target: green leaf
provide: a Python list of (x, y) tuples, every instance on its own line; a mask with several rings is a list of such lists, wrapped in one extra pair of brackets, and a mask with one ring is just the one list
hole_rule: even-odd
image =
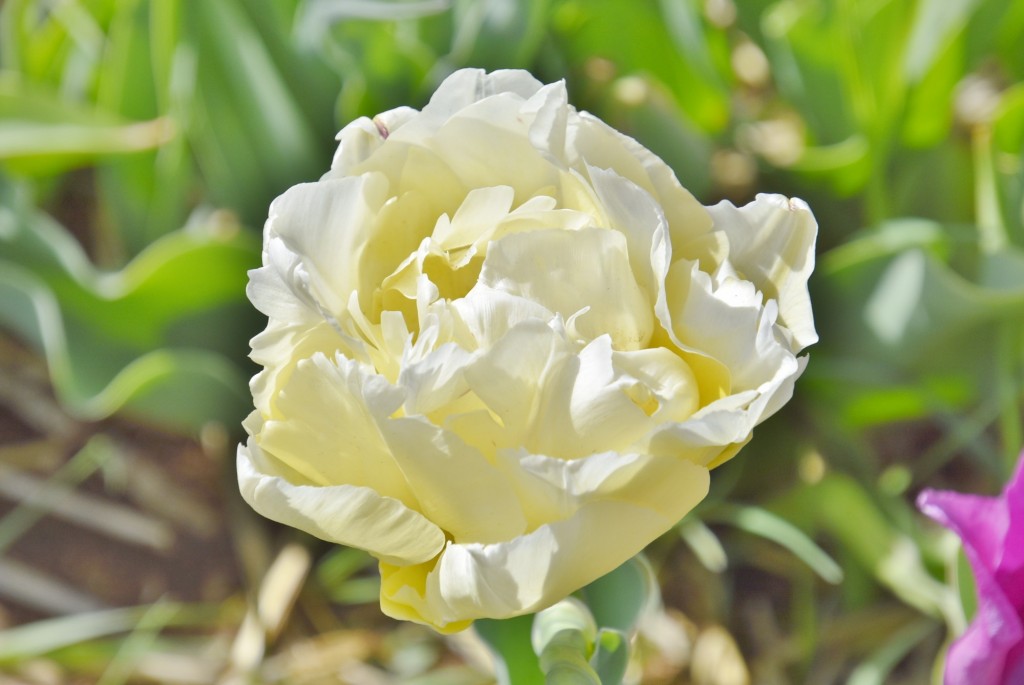
[(917, 5), (911, 32), (904, 57), (903, 68), (910, 83), (921, 82), (956, 34), (960, 33), (966, 26), (971, 15), (982, 0), (921, 0)]
[(593, 615), (599, 627), (615, 629), (628, 634), (632, 631), (641, 614), (658, 592), (657, 584), (650, 566), (641, 555), (629, 560), (616, 569), (579, 590), (579, 594)]
[(597, 625), (586, 605), (571, 596), (538, 613), (534, 618), (531, 635), (533, 650), (537, 654), (541, 671), (545, 674), (545, 682), (549, 685), (601, 685), (601, 681), (589, 662), (597, 636)]
[(12, 172), (24, 175), (49, 175), (89, 163), (99, 158), (153, 149), (172, 139), (175, 134), (174, 126), (166, 118), (134, 123), (108, 112), (93, 110), (66, 101), (57, 94), (33, 85), (25, 85), (9, 74), (0, 78), (0, 163)]
[(1018, 84), (1004, 92), (999, 106), (993, 117), (989, 157), (988, 162), (991, 166), (991, 188), (980, 188), (981, 200), (995, 203), (998, 221), (1013, 244), (1024, 247), (1024, 84)]
[[(562, 640), (578, 641), (581, 650), (589, 654), (597, 635), (597, 624), (593, 615), (587, 605), (577, 599), (569, 597), (540, 612), (535, 616), (531, 630), (531, 643), (535, 653), (540, 654), (554, 642)], [(568, 638), (559, 637), (571, 633), (577, 637)]]
[(601, 628), (598, 633), (593, 654), (589, 662), (600, 679), (601, 685), (619, 685), (622, 681), (628, 666), (630, 654), (630, 646), (628, 636), (621, 632), (613, 629)]
[(366, 19), (380, 21), (401, 21), (421, 18), (450, 10), (453, 0), (310, 0), (304, 3), (296, 20), (296, 33), (301, 42), (316, 43), (324, 40), (326, 32), (333, 24), (347, 20)]
[(825, 581), (834, 584), (840, 583), (843, 578), (842, 569), (831, 557), (798, 528), (784, 519), (764, 509), (753, 506), (733, 505), (722, 503), (704, 513), (704, 518), (732, 525), (748, 533), (762, 537), (776, 543), (790, 551)]
[(455, 0), (452, 19), (455, 30), (450, 58), (456, 65), (468, 65), (492, 70), (502, 68), (528, 68), (533, 61), (545, 35), (548, 13), (548, 0), (522, 0), (518, 2), (508, 2), (504, 0)]
[(481, 619), (474, 622), (473, 627), (479, 636), (487, 644), (495, 658), (496, 673), (498, 681), (501, 685), (545, 685), (545, 679), (531, 643), (531, 630), (534, 618), (532, 614), (503, 620)]
[[(610, 0), (563, 0), (556, 5), (552, 22), (558, 48), (572, 63), (584, 64), (597, 58), (609, 60), (620, 75), (650, 75), (665, 86), (688, 117), (703, 131), (717, 133), (723, 131), (731, 118), (727, 83), (717, 67), (720, 60), (713, 53), (712, 44), (721, 47), (691, 7), (674, 7), (685, 3), (665, 5), (649, 0), (627, 3)], [(689, 40), (696, 34), (698, 41)]]
[(851, 477), (838, 473), (830, 473), (817, 483), (798, 488), (778, 500), (772, 508), (810, 533), (821, 530), (833, 536), (861, 567), (868, 571), (880, 585), (887, 588), (904, 602), (929, 615), (948, 617), (959, 611), (956, 599), (948, 588), (935, 580), (924, 567), (918, 548), (910, 536), (898, 529), (869, 492)]
[(0, 241), (3, 245), (0, 273), (0, 324), (12, 329), (45, 355), (57, 394), (73, 413), (87, 419), (100, 419), (124, 407), (164, 425), (193, 430), (209, 420), (237, 421), (247, 404), (245, 375), (233, 361), (253, 326), (253, 311), (244, 301), (245, 270), (256, 264), (258, 249), (254, 238), (235, 231), (217, 232), (211, 222), (173, 233), (158, 241), (120, 271), (101, 272), (90, 263), (75, 240), (63, 228), (8, 191), (5, 206), (0, 205)]
[[(305, 102), (321, 100), (322, 88), (293, 92), (285, 74), (268, 49), (268, 43), (246, 12), (244, 5), (236, 0), (223, 0), (215, 3), (188, 3), (183, 42), (194, 57), (196, 90), (192, 117), (187, 129), (199, 166), (216, 201), (238, 210), (247, 223), (257, 225), (264, 220), (270, 200), (297, 182), (316, 179), (329, 164), (334, 131), (317, 131), (304, 109)], [(300, 80), (296, 87), (301, 88), (305, 80)]]

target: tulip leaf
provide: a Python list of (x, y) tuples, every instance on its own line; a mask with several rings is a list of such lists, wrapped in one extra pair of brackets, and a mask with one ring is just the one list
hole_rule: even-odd
[(993, 117), (991, 136), (991, 148), (988, 161), (991, 171), (992, 187), (990, 193), (996, 195), (980, 199), (995, 204), (990, 221), (998, 221), (1013, 244), (1024, 245), (1024, 83), (1009, 88), (1003, 95), (999, 107)]
[(980, 3), (980, 0), (925, 0), (917, 4), (913, 25), (904, 59), (904, 69), (908, 78), (912, 82), (920, 81), (938, 58), (943, 48), (950, 42), (952, 35), (963, 30), (971, 14)]
[(500, 685), (545, 685), (545, 678), (531, 643), (531, 630), (534, 618), (531, 614), (502, 620), (482, 619), (475, 621), (473, 626), (480, 638), (487, 644), (495, 658), (496, 677)]
[(1001, 322), (1018, 320), (1024, 313), (1024, 250), (1007, 245), (998, 251), (983, 249), (978, 228), (941, 224), (918, 218), (888, 221), (827, 254), (817, 277), (816, 308), (821, 326), (833, 332), (823, 340), (816, 363), (807, 371), (805, 387), (827, 401), (847, 423), (862, 426), (883, 421), (923, 417), (938, 411), (958, 411), (981, 399), (977, 377), (999, 378), (1004, 372), (998, 368)]
[(536, 614), (531, 631), (531, 642), (538, 659), (541, 671), (545, 674), (545, 682), (551, 685), (601, 685), (601, 680), (590, 663), (590, 658), (593, 653), (598, 631), (594, 618), (587, 606), (571, 596)]
[(776, 543), (787, 549), (803, 562), (825, 581), (834, 584), (841, 583), (843, 576), (842, 568), (810, 538), (798, 528), (784, 519), (760, 507), (735, 505), (722, 503), (704, 512), (704, 517), (709, 520), (730, 524), (748, 533), (759, 536)]
[(868, 571), (880, 585), (887, 588), (906, 603), (929, 615), (948, 617), (959, 612), (954, 594), (933, 578), (924, 567), (919, 549), (910, 536), (897, 528), (868, 491), (851, 477), (837, 473), (830, 473), (817, 483), (796, 489), (776, 502), (776, 511), (809, 532), (823, 531), (836, 538), (862, 568)]
[(544, 37), (547, 17), (548, 0), (523, 0), (513, 3), (502, 0), (455, 0), (453, 7), (453, 20), (455, 28), (451, 57), (455, 63), (482, 67), (487, 69), (527, 67), (532, 61)]
[(401, 21), (421, 18), (449, 10), (453, 0), (309, 0), (304, 3), (296, 21), (296, 35), (305, 42), (314, 43), (324, 40), (326, 31), (334, 24), (340, 21), (366, 19), (380, 21)]
[(0, 77), (0, 161), (8, 170), (23, 175), (48, 175), (86, 164), (100, 157), (150, 150), (163, 144), (177, 134), (170, 120), (129, 121), (112, 113), (76, 105), (37, 85), (26, 87), (8, 74)]
[[(191, 54), (195, 70), (196, 93), (189, 130), (196, 159), (216, 200), (241, 212), (245, 222), (259, 225), (272, 198), (294, 183), (313, 179), (326, 165), (332, 149), (329, 131), (317, 132), (302, 103), (311, 97), (323, 95), (323, 83), (298, 73), (285, 73), (270, 51), (270, 44), (246, 9), (246, 4), (233, 0), (212, 3), (190, 3), (182, 49)], [(309, 86), (305, 91), (293, 92), (292, 87)]]
[(602, 628), (598, 633), (593, 654), (590, 662), (598, 676), (602, 685), (620, 685), (628, 665), (630, 655), (629, 638), (623, 633), (614, 629)]
[(631, 632), (643, 611), (649, 605), (657, 591), (657, 584), (650, 566), (642, 556), (632, 558), (611, 572), (584, 587), (579, 594), (593, 615), (598, 625), (603, 628), (611, 628), (627, 634)]
[(3, 247), (0, 269), (0, 324), (11, 329), (44, 354), (59, 397), (73, 413), (87, 419), (103, 418), (124, 407), (166, 426), (194, 429), (210, 420), (235, 421), (245, 409), (245, 374), (231, 359), (244, 345), (245, 336), (252, 326), (253, 313), (244, 301), (245, 270), (257, 261), (256, 243), (250, 236), (206, 222), (165, 236), (118, 272), (97, 270), (65, 229), (42, 213), (29, 209), (12, 187), (0, 188), (5, 191), (5, 205), (0, 205), (0, 243)]
[[(614, 0), (563, 0), (553, 14), (553, 25), (559, 47), (571, 60), (581, 62), (601, 57), (614, 65), (625, 75), (650, 74), (670, 91), (681, 109), (701, 130), (711, 133), (721, 132), (729, 122), (728, 88), (720, 66), (722, 52), (727, 50), (723, 36), (704, 30), (703, 20), (688, 3), (657, 3), (653, 2), (621, 3)], [(616, 36), (616, 40), (608, 41), (608, 36)]]

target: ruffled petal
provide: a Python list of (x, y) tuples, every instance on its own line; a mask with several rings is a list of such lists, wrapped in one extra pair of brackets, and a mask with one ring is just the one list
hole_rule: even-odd
[(569, 123), (568, 146), (576, 158), (570, 165), (582, 171), (586, 165), (613, 170), (645, 190), (656, 199), (664, 210), (668, 221), (673, 245), (684, 245), (712, 232), (712, 221), (705, 207), (696, 200), (691, 193), (682, 187), (671, 168), (656, 155), (632, 138), (621, 133), (587, 112), (580, 112), (578, 117)]
[(455, 114), (479, 101), (503, 94), (512, 94), (522, 101), (528, 99), (544, 86), (527, 72), (520, 70), (498, 70), (489, 73), (481, 69), (461, 69), (448, 76), (438, 87), (423, 111), (425, 115), (435, 120), (446, 121)]
[(382, 496), (371, 488), (349, 485), (319, 486), (293, 483), (275, 474), (259, 447), (251, 439), (248, 445), (239, 446), (237, 458), (238, 481), (242, 496), (251, 507), (265, 517), (299, 529), (321, 539), (367, 550), (379, 558), (398, 565), (421, 564), (437, 556), (445, 544), (445, 537), (441, 529), (422, 515), (395, 499)]
[(767, 297), (779, 301), (780, 321), (793, 334), (796, 352), (817, 341), (807, 283), (814, 266), (814, 250), (817, 232), (817, 224), (807, 205), (799, 199), (789, 199), (780, 195), (759, 194), (753, 202), (739, 208), (725, 201), (708, 208), (716, 230), (725, 232), (729, 245), (729, 262), (742, 277), (749, 280)]
[(567, 319), (577, 314), (576, 329), (584, 340), (592, 340), (603, 334), (609, 334), (616, 349), (637, 349), (646, 345), (655, 330), (652, 304), (638, 285), (630, 267), (626, 239), (621, 233), (603, 229), (584, 229), (577, 231), (546, 230), (507, 236), (490, 244), (479, 280), (485, 286), (534, 301)]
[(382, 609), (390, 615), (420, 621), (442, 630), (463, 625), (466, 620), (485, 617), (506, 618), (541, 609), (617, 567), (674, 524), (706, 495), (709, 479), (706, 469), (686, 462), (638, 455), (614, 455), (618, 468), (599, 468), (592, 472), (575, 461), (550, 460), (544, 464), (556, 473), (547, 473), (546, 478), (564, 483), (566, 492), (575, 494), (579, 501), (574, 513), (565, 519), (548, 523), (525, 535), (498, 544), (448, 544), (438, 561), (416, 568), (399, 568), (382, 563)]
[(395, 460), (415, 490), (419, 510), (458, 542), (494, 542), (514, 537), (524, 532), (526, 523), (522, 510), (500, 473), (483, 455), (454, 434), (418, 418), (405, 417), (388, 420), (382, 427), (384, 437)]
[(728, 386), (723, 389), (727, 394), (736, 394), (761, 387), (775, 378), (780, 367), (794, 371), (795, 357), (789, 343), (775, 326), (778, 309), (775, 301), (763, 302), (761, 294), (749, 282), (729, 277), (718, 283), (695, 263), (680, 259), (671, 268), (666, 284), (672, 339), (683, 349), (717, 360), (729, 372)]
[[(630, 266), (638, 285), (644, 289), (651, 303), (665, 301), (664, 284), (672, 259), (672, 248), (669, 237), (668, 224), (663, 211), (651, 195), (639, 186), (611, 170), (588, 167), (588, 174), (609, 220), (611, 227), (625, 236)], [(662, 325), (667, 325), (667, 321), (662, 320)], [(656, 310), (664, 308), (656, 305)]]
[(925, 490), (918, 497), (918, 506), (922, 512), (957, 534), (963, 542), (965, 552), (973, 570), (978, 597), (977, 614), (965, 633), (951, 646), (947, 657), (945, 681), (948, 685), (960, 683), (991, 683), (1002, 685), (1010, 683), (1002, 678), (1010, 652), (1024, 641), (1023, 608), (1014, 606), (1007, 594), (1009, 587), (1000, 583), (999, 566), (1005, 549), (1016, 545), (1007, 536), (1010, 521), (1007, 500), (945, 491)]
[(332, 171), (339, 175), (350, 175), (353, 169), (368, 158), (396, 131), (420, 113), (411, 107), (400, 107), (377, 115), (371, 119), (365, 116), (357, 118), (344, 127), (336, 136), (339, 145), (332, 161)]
[(262, 299), (272, 300), (267, 289), (279, 280), (287, 282), (292, 292), (306, 294), (315, 304), (330, 314), (339, 314), (348, 302), (349, 294), (359, 287), (358, 260), (376, 224), (376, 217), (385, 200), (388, 187), (387, 181), (381, 174), (366, 174), (359, 176), (295, 185), (272, 203), (266, 229), (270, 247), (270, 268), (274, 274), (273, 278), (259, 276), (251, 281), (250, 296), (259, 309)]
[(416, 500), (381, 434), (379, 425), (404, 402), (404, 394), (378, 375), (366, 372), (359, 363), (338, 356), (334, 361), (318, 353), (298, 363), (287, 383), (282, 388), (276, 404), (282, 418), (266, 420), (256, 440), (265, 453), (303, 475), (311, 483), (324, 486), (346, 484), (372, 488), (383, 496), (392, 497), (416, 508)]

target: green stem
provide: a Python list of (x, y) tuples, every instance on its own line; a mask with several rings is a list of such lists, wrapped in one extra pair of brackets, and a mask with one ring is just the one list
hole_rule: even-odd
[(997, 354), (996, 385), (1000, 408), (999, 425), (1001, 440), (1003, 448), (1004, 478), (1008, 479), (1015, 469), (1024, 441), (1024, 432), (1022, 432), (1022, 380), (1021, 347), (1024, 342), (1021, 333), (1024, 328), (1018, 322), (1010, 321), (1000, 325), (997, 336)]
[(1006, 247), (1009, 242), (1007, 230), (1001, 214), (991, 148), (991, 129), (986, 126), (978, 126), (973, 129), (972, 146), (975, 187), (975, 220), (978, 228), (980, 248), (983, 254), (993, 254)]

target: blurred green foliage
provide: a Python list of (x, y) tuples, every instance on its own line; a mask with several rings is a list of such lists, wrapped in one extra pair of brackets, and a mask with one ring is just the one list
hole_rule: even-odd
[[(919, 683), (928, 677), (946, 630), (963, 626), (949, 539), (922, 523), (907, 497), (926, 484), (995, 493), (1021, 451), (1024, 379), (1024, 3), (1007, 0), (525, 0), (61, 0), (6, 0), (0, 7), (0, 323), (46, 359), (55, 390), (70, 412), (89, 420), (120, 414), (191, 432), (213, 419), (234, 426), (247, 409), (245, 341), (260, 325), (244, 298), (245, 271), (259, 261), (259, 229), (271, 199), (294, 183), (315, 178), (328, 167), (337, 129), (356, 116), (423, 102), (443, 76), (461, 66), (530, 68), (541, 80), (567, 79), (572, 101), (635, 137), (668, 161), (700, 200), (746, 202), (757, 192), (779, 192), (807, 199), (820, 222), (820, 259), (811, 287), (821, 339), (794, 401), (736, 460), (717, 471), (712, 496), (698, 513), (709, 525), (689, 523), (650, 550), (666, 592), (698, 622), (723, 623), (738, 637), (755, 682)], [(366, 561), (330, 555), (313, 577), (336, 602), (361, 601), (375, 592), (354, 574)], [(782, 635), (773, 642), (751, 617), (768, 611)], [(786, 589), (781, 599), (749, 579)]]

